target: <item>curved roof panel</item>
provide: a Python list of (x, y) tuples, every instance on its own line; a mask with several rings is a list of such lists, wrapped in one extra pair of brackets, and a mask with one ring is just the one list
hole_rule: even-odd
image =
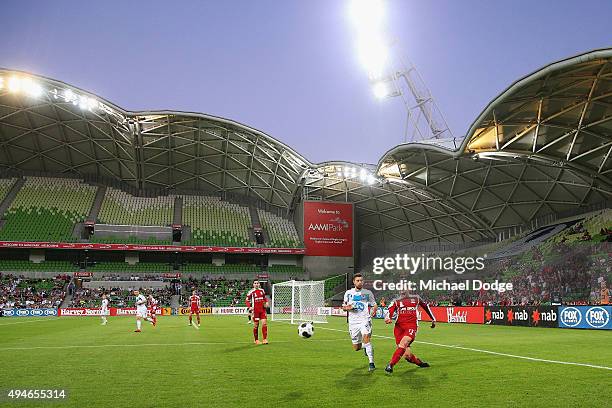
[(250, 196), (289, 211), (304, 197), (354, 202), (357, 216), (357, 229), (361, 240), (429, 241), (462, 242), (494, 237), (501, 230), (527, 224), (537, 217), (610, 199), (612, 187), (612, 49), (594, 51), (552, 64), (516, 82), (490, 103), (473, 124), (464, 139), (430, 140), (396, 146), (383, 155), (377, 165), (359, 164), (342, 161), (313, 164), (290, 147), (260, 131), (230, 120), (198, 113), (167, 111), (131, 112), (88, 92), (55, 80), (16, 71), (0, 70), (0, 166), (6, 170), (20, 172), (39, 172), (121, 182), (137, 190), (227, 192)]

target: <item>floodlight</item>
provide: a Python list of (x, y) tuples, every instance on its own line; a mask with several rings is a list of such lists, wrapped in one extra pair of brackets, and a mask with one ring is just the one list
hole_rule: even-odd
[(13, 76), (9, 78), (8, 84), (8, 88), (10, 92), (16, 93), (20, 91), (22, 86), (20, 77)]
[(76, 101), (76, 96), (72, 90), (70, 89), (66, 89), (64, 92), (64, 98), (67, 102), (71, 102)]
[(358, 39), (357, 47), (360, 61), (367, 71), (370, 77), (376, 78), (380, 77), (389, 57), (389, 51), (385, 43), (383, 36), (379, 34), (375, 34), (370, 36), (363, 36)]
[(350, 3), (350, 7), (349, 12), (351, 19), (357, 28), (360, 29), (366, 28), (367, 29), (381, 26), (385, 17), (385, 12), (383, 0), (352, 0)]
[(361, 181), (363, 182), (365, 181), (367, 177), (367, 173), (365, 169), (362, 168), (360, 172), (360, 176), (359, 176)]
[(391, 94), (390, 89), (387, 83), (383, 82), (376, 82), (373, 86), (373, 90), (374, 94), (378, 99), (382, 99), (390, 95)]
[(23, 89), (29, 96), (34, 97), (39, 97), (43, 92), (43, 90), (40, 84), (30, 78), (26, 78), (22, 80), (22, 84), (21, 86)]

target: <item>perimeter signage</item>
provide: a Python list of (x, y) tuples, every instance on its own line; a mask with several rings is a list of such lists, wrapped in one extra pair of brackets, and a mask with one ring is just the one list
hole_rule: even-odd
[(163, 245), (112, 244), (86, 243), (64, 243), (42, 242), (30, 242), (0, 241), (0, 248), (29, 248), (52, 249), (104, 250), (137, 251), (152, 251), (173, 252), (216, 253), (236, 253), (277, 254), (304, 254), (305, 250), (302, 248), (269, 248), (247, 247), (228, 247), (206, 246), (185, 246)]

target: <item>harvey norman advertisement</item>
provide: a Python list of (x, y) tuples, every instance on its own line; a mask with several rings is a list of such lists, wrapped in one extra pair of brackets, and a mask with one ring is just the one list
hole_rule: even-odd
[(329, 256), (348, 257), (353, 256), (353, 204), (349, 203), (314, 201), (306, 201), (303, 203), (304, 241), (307, 256)]

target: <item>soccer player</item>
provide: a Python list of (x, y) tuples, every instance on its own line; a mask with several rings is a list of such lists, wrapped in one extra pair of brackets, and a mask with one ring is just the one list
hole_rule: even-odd
[(201, 323), (200, 316), (200, 298), (197, 294), (197, 290), (193, 290), (191, 295), (189, 299), (190, 304), (189, 323), (190, 327), (192, 324), (192, 316), (195, 312), (197, 319), (197, 326), (199, 327)]
[(605, 306), (610, 304), (610, 292), (608, 288), (606, 287), (606, 283), (603, 279), (600, 284), (601, 289), (600, 292), (600, 304)]
[(101, 311), (101, 317), (102, 321), (101, 325), (106, 325), (107, 323), (107, 317), (110, 313), (109, 312), (109, 301), (106, 294), (102, 294)]
[(141, 332), (141, 320), (143, 319), (148, 321), (153, 324), (153, 320), (147, 316), (147, 300), (145, 296), (141, 294), (139, 290), (134, 290), (134, 294), (136, 297), (136, 314), (137, 320), (136, 322), (137, 328), (134, 332)]
[(157, 322), (156, 315), (156, 311), (158, 304), (157, 300), (151, 295), (153, 294), (149, 294), (148, 299), (148, 303), (149, 313), (152, 320), (153, 326), (155, 327)]
[[(268, 344), (267, 333), (268, 335), (266, 307), (268, 307), (268, 303), (266, 299), (265, 291), (261, 287), (259, 280), (253, 280), (253, 288), (247, 293), (246, 300), (246, 304), (250, 313), (252, 314), (252, 319), (254, 323), (253, 331), (254, 341), (255, 344)], [(260, 342), (258, 336), (258, 329), (261, 322), (262, 328), (262, 332), (263, 342)]]
[(394, 335), (397, 347), (388, 365), (386, 366), (385, 371), (389, 374), (393, 373), (393, 368), (400, 360), (403, 356), (409, 362), (414, 364), (422, 368), (429, 367), (428, 363), (422, 361), (412, 353), (410, 346), (416, 337), (418, 326), (418, 307), (421, 306), (432, 320), (431, 324), (431, 328), (435, 328), (436, 320), (428, 304), (422, 301), (419, 295), (410, 293), (410, 290), (400, 294), (400, 297), (393, 301), (386, 314), (385, 319), (385, 323), (390, 324), (395, 317)]
[(375, 370), (373, 348), (371, 343), (372, 327), (372, 317), (376, 315), (377, 305), (373, 293), (367, 289), (363, 289), (363, 275), (357, 272), (353, 277), (354, 288), (345, 292), (342, 309), (348, 312), (349, 335), (350, 334), (354, 350), (358, 351), (363, 348), (369, 361), (369, 371)]

